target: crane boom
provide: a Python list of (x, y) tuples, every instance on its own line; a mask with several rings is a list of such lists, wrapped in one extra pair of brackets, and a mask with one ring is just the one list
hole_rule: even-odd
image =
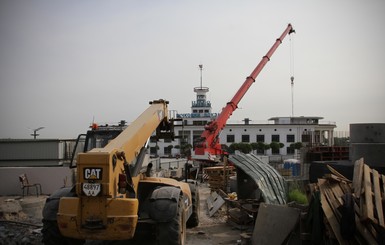
[(218, 156), (223, 154), (219, 141), (218, 137), (220, 133), (226, 124), (227, 121), (234, 111), (238, 108), (238, 104), (246, 93), (259, 74), (283, 40), (287, 34), (292, 34), (290, 33), (295, 32), (291, 24), (289, 24), (285, 30), (279, 38), (277, 38), (274, 44), (256, 67), (248, 77), (234, 96), (227, 104), (217, 118), (206, 125), (204, 131), (201, 135), (199, 139), (195, 143), (194, 153), (193, 158), (198, 159), (204, 160), (215, 161), (219, 159)]

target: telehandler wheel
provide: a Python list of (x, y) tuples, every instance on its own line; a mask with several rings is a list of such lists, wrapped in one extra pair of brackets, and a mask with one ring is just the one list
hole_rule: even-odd
[(61, 235), (56, 221), (52, 221), (44, 220), (43, 218), (43, 227), (41, 233), (42, 231), (43, 238), (42, 240), (43, 244), (48, 245), (81, 245), (85, 243), (85, 241), (83, 240), (68, 238)]
[(171, 221), (166, 223), (162, 222), (157, 223), (156, 231), (157, 229), (156, 244), (159, 245), (184, 245), (186, 241), (186, 229), (184, 213), (184, 204), (182, 196), (179, 197), (177, 214)]
[(192, 213), (186, 224), (188, 228), (190, 228), (198, 226), (199, 222), (199, 218), (200, 202), (199, 191), (198, 187), (195, 182), (189, 182), (192, 198)]

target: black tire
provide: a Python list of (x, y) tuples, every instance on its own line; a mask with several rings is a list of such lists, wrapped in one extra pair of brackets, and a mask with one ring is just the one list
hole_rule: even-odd
[(85, 242), (86, 241), (77, 239), (69, 238), (62, 236), (59, 230), (57, 223), (57, 221), (52, 221), (44, 220), (43, 218), (43, 227), (41, 233), (42, 231), (43, 238), (42, 240), (43, 244), (48, 245), (73, 245), (71, 244), (77, 245), (81, 245), (85, 243)]
[(178, 202), (178, 206), (177, 215), (169, 222), (164, 223), (158, 222), (157, 227), (156, 245), (184, 245), (186, 241), (186, 231), (184, 213), (184, 203), (181, 195)]
[(186, 224), (188, 228), (190, 228), (195, 227), (199, 225), (199, 219), (200, 205), (200, 201), (199, 190), (197, 185), (194, 181), (193, 183), (189, 183), (190, 188), (192, 197), (192, 213)]

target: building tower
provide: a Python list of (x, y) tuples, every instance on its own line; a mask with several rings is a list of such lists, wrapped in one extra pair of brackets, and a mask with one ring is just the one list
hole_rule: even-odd
[(196, 100), (192, 101), (191, 112), (191, 117), (194, 118), (210, 118), (211, 116), (211, 112), (212, 108), (211, 106), (211, 102), (207, 100), (206, 95), (208, 91), (209, 93), (209, 88), (207, 87), (203, 87), (202, 84), (202, 75), (203, 65), (201, 64), (199, 65), (200, 73), (200, 87), (196, 87), (195, 86), (194, 91), (196, 94)]

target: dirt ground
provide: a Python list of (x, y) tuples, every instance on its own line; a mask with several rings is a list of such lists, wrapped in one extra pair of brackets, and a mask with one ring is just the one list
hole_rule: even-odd
[(199, 213), (200, 222), (199, 226), (191, 229), (187, 229), (187, 245), (195, 245), (228, 244), (237, 244), (237, 241), (240, 241), (240, 234), (243, 232), (227, 224), (226, 209), (225, 205), (215, 214), (211, 217), (209, 217), (208, 213), (206, 200), (210, 194), (210, 190), (205, 184), (201, 184), (200, 189), (200, 215)]
[[(0, 244), (41, 244), (41, 212), (46, 197), (42, 196), (39, 197), (29, 196), (24, 198), (18, 197), (0, 197)], [(206, 199), (210, 194), (210, 190), (206, 184), (200, 184), (199, 190), (200, 192), (200, 215), (199, 213), (200, 222), (199, 226), (191, 229), (187, 229), (187, 234), (186, 245), (236, 244), (238, 244), (241, 238), (240, 235), (243, 231), (236, 229), (227, 223), (226, 210), (225, 205), (216, 213), (210, 218), (208, 214)], [(86, 245), (115, 244), (127, 244), (127, 241), (121, 242), (86, 241)], [(142, 241), (138, 244), (153, 244), (150, 242)]]

